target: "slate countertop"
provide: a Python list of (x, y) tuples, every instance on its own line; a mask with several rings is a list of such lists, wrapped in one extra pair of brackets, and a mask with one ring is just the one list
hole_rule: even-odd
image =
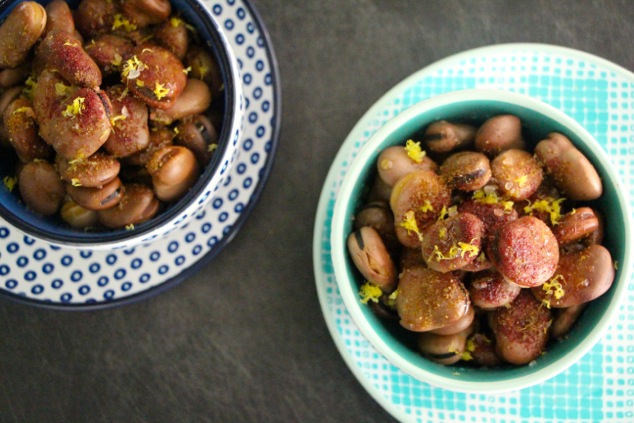
[(371, 398), (345, 365), (326, 327), (316, 294), (312, 258), (312, 235), (316, 208), (323, 182), (337, 150), (358, 119), (390, 88), (414, 72), (442, 58), (472, 48), (510, 42), (536, 42), (570, 47), (600, 56), (627, 69), (634, 70), (634, 8), (629, 1), (495, 1), (339, 0), (308, 1), (253, 0), (269, 32), (279, 63), (283, 108), (281, 137), (271, 176), (255, 209), (233, 241), (198, 273), (171, 289), (145, 301), (113, 309), (82, 313), (45, 310), (0, 300), (0, 422), (386, 422), (394, 419)]

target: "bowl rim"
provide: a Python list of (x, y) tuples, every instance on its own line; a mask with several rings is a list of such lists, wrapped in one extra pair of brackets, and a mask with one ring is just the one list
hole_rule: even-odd
[[(485, 383), (444, 377), (419, 367), (397, 353), (373, 330), (363, 315), (358, 295), (351, 284), (344, 284), (348, 264), (344, 228), (346, 223), (351, 217), (344, 214), (349, 199), (354, 197), (354, 188), (358, 176), (366, 167), (367, 162), (381, 150), (382, 141), (405, 123), (436, 108), (456, 103), (475, 101), (492, 101), (512, 104), (547, 116), (568, 129), (584, 142), (586, 146), (596, 157), (610, 181), (621, 181), (605, 152), (594, 138), (581, 124), (555, 107), (527, 95), (498, 89), (476, 88), (449, 92), (425, 99), (409, 107), (390, 119), (373, 134), (360, 149), (352, 161), (339, 187), (334, 204), (330, 234), (331, 256), (336, 283), (343, 302), (351, 318), (361, 333), (386, 360), (408, 375), (426, 383), (458, 392), (477, 393), (497, 393), (517, 390), (538, 384), (564, 371), (575, 363), (597, 343), (614, 319), (619, 310), (632, 275), (632, 242), (631, 231), (625, 232), (624, 261), (621, 265), (620, 283), (613, 285), (613, 300), (599, 323), (575, 346), (565, 354), (565, 361), (561, 358), (534, 371), (506, 380), (498, 380)], [(632, 211), (621, 182), (614, 187), (617, 199), (622, 207), (625, 227), (632, 228)], [(511, 381), (513, 386), (508, 386)]]
[[(197, 15), (209, 38), (200, 39), (211, 51), (217, 61), (221, 71), (225, 104), (221, 130), (218, 135), (218, 148), (192, 188), (178, 201), (169, 205), (158, 215), (145, 222), (135, 225), (134, 230), (120, 229), (91, 232), (65, 228), (60, 233), (42, 228), (7, 208), (4, 202), (0, 201), (0, 214), (4, 220), (25, 235), (45, 242), (55, 247), (88, 250), (105, 250), (125, 248), (131, 248), (148, 243), (167, 234), (191, 218), (197, 208), (202, 207), (212, 200), (214, 191), (224, 178), (219, 173), (228, 174), (232, 159), (237, 153), (243, 119), (243, 98), (239, 63), (221, 25), (204, 5), (202, 0), (170, 0), (185, 4), (192, 10), (188, 13)], [(20, 1), (3, 1), (0, 5), (0, 14), (8, 14)], [(44, 5), (51, 1), (41, 1)]]

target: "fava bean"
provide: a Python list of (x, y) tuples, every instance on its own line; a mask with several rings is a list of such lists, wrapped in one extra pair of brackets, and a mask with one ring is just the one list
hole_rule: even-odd
[(209, 119), (203, 115), (196, 115), (182, 121), (175, 128), (176, 135), (174, 139), (174, 144), (183, 146), (191, 150), (195, 155), (201, 167), (205, 166), (209, 163), (218, 144), (218, 134), (215, 128)]
[(599, 229), (599, 219), (592, 209), (588, 207), (581, 207), (564, 215), (557, 225), (553, 227), (553, 233), (560, 245), (564, 245), (581, 240), (581, 239), (590, 235)]
[(159, 210), (160, 203), (156, 198), (152, 190), (145, 185), (132, 183), (126, 185), (125, 191), (122, 199), (116, 206), (108, 209), (98, 211), (99, 222), (105, 227), (114, 229), (123, 228), (130, 228), (130, 225), (134, 225), (142, 223), (152, 218)]
[(149, 159), (145, 166), (152, 178), (153, 185), (156, 196), (160, 201), (171, 202), (177, 200), (185, 194), (195, 183), (199, 175), (199, 166), (193, 153), (185, 147), (179, 146), (166, 146), (156, 151)]
[(60, 211), (61, 218), (71, 227), (79, 229), (86, 229), (95, 227), (99, 224), (97, 211), (89, 210), (80, 206), (71, 199), (67, 199), (63, 204)]
[(10, 143), (21, 161), (26, 163), (38, 159), (46, 160), (52, 157), (53, 149), (38, 136), (38, 127), (31, 101), (24, 97), (20, 97), (11, 102), (6, 109), (3, 116), (3, 125), (5, 129)]
[(475, 314), (474, 307), (469, 307), (467, 313), (456, 322), (450, 325), (427, 332), (438, 335), (454, 335), (464, 331), (471, 328), (474, 322)]
[(181, 60), (183, 60), (187, 52), (189, 45), (189, 36), (187, 27), (184, 21), (177, 17), (173, 17), (165, 21), (155, 29), (155, 41), (168, 50)]
[(465, 351), (467, 338), (471, 331), (471, 327), (458, 333), (447, 335), (441, 335), (428, 332), (419, 334), (418, 343), (419, 349), (424, 356), (440, 364), (447, 365), (453, 364), (459, 361)]
[(491, 157), (495, 156), (504, 151), (510, 149), (525, 149), (526, 144), (522, 135), (521, 121), (517, 116), (511, 115), (497, 115), (486, 120), (478, 129), (475, 136), (475, 149)]
[(195, 79), (188, 79), (185, 88), (175, 101), (171, 107), (167, 109), (153, 109), (150, 114), (150, 120), (158, 124), (165, 125), (169, 125), (176, 121), (184, 118), (202, 113), (209, 108), (211, 101), (211, 93), (207, 85), (202, 81)]
[(477, 128), (471, 125), (458, 123), (453, 123), (443, 120), (432, 123), (428, 126), (424, 133), (423, 140), (429, 150), (435, 153), (446, 153), (467, 147), (474, 142), (475, 134)]
[(127, 95), (122, 85), (116, 85), (108, 88), (107, 94), (111, 101), (112, 108), (111, 119), (111, 123), (113, 127), (107, 140), (103, 145), (104, 149), (115, 157), (127, 157), (144, 149), (149, 145), (150, 133), (148, 122), (149, 111), (145, 103), (131, 95)]
[(81, 206), (89, 210), (97, 211), (115, 207), (121, 200), (125, 192), (125, 187), (117, 176), (112, 180), (101, 187), (88, 187), (76, 186), (71, 183), (66, 183), (66, 191), (71, 199)]
[(24, 62), (16, 68), (9, 68), (0, 70), (0, 89), (4, 88), (4, 89), (16, 86), (23, 83), (28, 77), (31, 70), (30, 63)]
[(563, 339), (568, 333), (580, 315), (587, 303), (583, 303), (578, 305), (563, 308), (553, 309), (553, 321), (551, 333), (551, 337), (554, 339)]
[(492, 175), (489, 160), (484, 154), (476, 152), (466, 151), (452, 154), (440, 165), (440, 173), (447, 185), (451, 188), (469, 192), (477, 190), (484, 187), (489, 181)]
[(394, 219), (388, 204), (384, 201), (375, 201), (366, 205), (355, 215), (354, 226), (356, 230), (366, 226), (370, 226), (378, 232), (386, 245), (387, 251), (396, 251), (399, 245), (394, 228)]
[(119, 9), (119, 3), (111, 0), (81, 0), (79, 3), (75, 12), (75, 24), (80, 33), (87, 39), (91, 39), (102, 33), (112, 29), (115, 21), (115, 16), (121, 17)]
[(379, 233), (373, 227), (365, 226), (350, 234), (347, 240), (347, 245), (348, 251), (356, 267), (366, 280), (380, 287), (382, 291), (389, 293), (393, 291), (397, 282), (397, 273), (396, 268), (386, 247)]
[(124, 62), (124, 58), (128, 58), (134, 46), (131, 40), (122, 36), (112, 33), (105, 33), (98, 36), (85, 46), (85, 51), (94, 61), (104, 75), (112, 75), (120, 72)]
[(486, 310), (491, 310), (500, 307), (508, 306), (517, 296), (522, 288), (514, 284), (507, 282), (501, 274), (495, 270), (487, 270), (473, 275), (470, 282), (467, 287), (472, 303), (481, 309)]
[(45, 9), (39, 4), (33, 1), (27, 1), (20, 3), (14, 7), (2, 24), (0, 24), (0, 68), (15, 68), (25, 61), (30, 51), (45, 30), (47, 18)]
[(18, 185), (22, 199), (28, 208), (43, 215), (54, 215), (59, 209), (65, 196), (64, 186), (52, 164), (43, 160), (38, 160), (24, 164), (20, 169), (18, 175)]
[(169, 0), (125, 0), (120, 3), (124, 14), (131, 22), (139, 27), (145, 27), (149, 25), (160, 23), (168, 18), (171, 12), (171, 5)]
[(70, 161), (58, 155), (56, 159), (56, 167), (61, 179), (76, 186), (91, 188), (100, 188), (117, 177), (121, 167), (119, 161), (113, 156), (102, 151), (99, 151), (94, 154), (84, 159)]
[(489, 337), (482, 333), (476, 332), (471, 335), (467, 340), (466, 354), (468, 353), (467, 360), (476, 365), (487, 367), (494, 367), (503, 364), (496, 351), (496, 346), (495, 339)]
[(541, 167), (531, 154), (525, 151), (516, 149), (508, 149), (494, 158), (491, 163), (491, 168), (492, 176), (496, 182), (502, 194), (514, 201), (525, 200), (535, 193), (542, 182), (543, 178), (543, 172)]
[(393, 146), (385, 149), (381, 152), (377, 160), (377, 168), (379, 176), (387, 185), (394, 186), (399, 179), (407, 174), (417, 170), (429, 170), (436, 171), (438, 168), (437, 164), (427, 156), (413, 158), (409, 155), (407, 150), (401, 146)]
[(46, 36), (50, 31), (57, 30), (63, 31), (71, 34), (75, 34), (75, 25), (72, 13), (68, 5), (65, 0), (54, 0), (45, 7), (47, 19), (44, 35)]

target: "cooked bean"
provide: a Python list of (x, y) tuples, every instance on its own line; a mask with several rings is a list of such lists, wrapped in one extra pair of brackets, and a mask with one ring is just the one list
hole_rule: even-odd
[(389, 203), (391, 195), (392, 190), (392, 186), (387, 185), (381, 178), (377, 175), (371, 185), (370, 191), (368, 195), (368, 202), (377, 201), (386, 201)]
[(564, 308), (560, 308), (553, 310), (553, 315), (554, 315), (552, 327), (551, 336), (554, 339), (563, 339), (568, 333), (580, 315), (587, 303), (577, 305)]
[(166, 49), (158, 46), (145, 47), (137, 46), (130, 53), (131, 57), (123, 66), (122, 76), (129, 90), (136, 96), (151, 107), (167, 109), (173, 106), (176, 99), (180, 96), (186, 85), (187, 79), (183, 66), (179, 59)]
[(550, 278), (555, 272), (559, 258), (559, 249), (557, 241), (549, 227), (539, 219), (531, 216), (524, 216), (505, 225), (499, 232), (496, 240), (487, 244), (487, 254), (502, 275), (510, 282), (523, 287), (539, 286)]
[(559, 133), (550, 133), (547, 138), (539, 142), (535, 149), (536, 155), (544, 164), (546, 171), (553, 179), (558, 188), (562, 191), (567, 198), (578, 201), (585, 200), (593, 200), (599, 198), (603, 191), (601, 179), (593, 165), (572, 143), (567, 137)]
[(365, 205), (355, 216), (354, 223), (355, 229), (359, 229), (364, 226), (369, 226), (373, 228), (378, 232), (385, 243), (388, 251), (393, 251), (397, 250), (399, 245), (394, 228), (394, 219), (388, 203), (384, 201), (376, 201)]
[(487, 155), (492, 157), (497, 155), (503, 151), (510, 149), (525, 149), (525, 142), (522, 135), (522, 124), (519, 118), (513, 115), (498, 115), (488, 119), (479, 127), (475, 136), (475, 149), (482, 152)]
[(443, 120), (432, 123), (428, 126), (424, 133), (423, 140), (430, 151), (437, 153), (447, 153), (455, 150), (464, 148), (473, 143), (475, 136), (476, 128), (471, 125), (458, 123), (453, 123)]
[(212, 99), (221, 98), (221, 93), (224, 88), (224, 84), (219, 66), (210, 52), (201, 45), (197, 44), (190, 44), (188, 51), (184, 60), (185, 66), (191, 69), (188, 77), (199, 79), (205, 82), (211, 90), (212, 95)]
[(169, 0), (126, 0), (121, 3), (122, 10), (125, 16), (130, 19), (130, 21), (139, 27), (145, 27), (149, 25), (160, 23), (169, 17), (171, 12), (171, 5)]
[(423, 231), (422, 250), (423, 259), (430, 268), (440, 272), (448, 272), (460, 269), (475, 260), (480, 253), (482, 237), (485, 235), (483, 222), (473, 214), (467, 213), (458, 213), (443, 220), (438, 220)]
[(118, 13), (119, 3), (111, 0), (81, 0), (79, 3), (75, 12), (75, 24), (80, 33), (87, 39), (92, 39), (101, 33), (112, 29), (115, 19)]
[(146, 148), (122, 159), (123, 162), (128, 165), (139, 166), (145, 167), (145, 165), (156, 151), (166, 146), (173, 145), (173, 141), (175, 134), (173, 131), (165, 127), (161, 127), (157, 128), (153, 128), (150, 132), (149, 142)]
[(114, 229), (119, 229), (142, 223), (152, 218), (158, 212), (160, 204), (154, 195), (153, 191), (147, 186), (133, 183), (127, 185), (122, 200), (114, 207), (104, 210), (100, 210), (98, 213), (100, 223), (106, 227)]
[(429, 170), (436, 171), (438, 168), (437, 164), (427, 156), (419, 157), (415, 155), (413, 159), (409, 154), (407, 150), (401, 146), (393, 146), (385, 149), (381, 152), (377, 159), (377, 168), (379, 176), (388, 186), (394, 186), (399, 179), (412, 172), (418, 170)]
[(16, 86), (23, 83), (28, 77), (30, 73), (31, 69), (30, 63), (25, 62), (15, 68), (9, 68), (0, 70), (0, 89), (4, 89)]
[(67, 199), (63, 204), (60, 211), (61, 218), (70, 226), (77, 229), (85, 229), (95, 227), (98, 225), (99, 221), (97, 212), (80, 206), (71, 199)]
[(61, 179), (76, 186), (95, 188), (100, 188), (114, 179), (118, 176), (120, 169), (120, 163), (115, 157), (102, 151), (98, 151), (87, 158), (70, 161), (58, 155), (56, 159), (56, 167), (60, 175)]
[(492, 367), (497, 366), (503, 363), (496, 351), (496, 346), (495, 339), (488, 338), (484, 333), (475, 332), (467, 340), (467, 345), (466, 350), (470, 358), (470, 363), (486, 367)]
[(9, 139), (9, 143), (12, 145), (21, 161), (26, 163), (38, 159), (49, 159), (52, 155), (53, 149), (38, 136), (38, 127), (31, 101), (23, 97), (19, 97), (9, 104), (4, 113), (3, 120), (3, 124)]
[(460, 320), (468, 311), (470, 307), (470, 302), (467, 291), (457, 275), (453, 273), (442, 273), (420, 266), (403, 269), (399, 276), (398, 289), (398, 294), (396, 298), (396, 306), (400, 319), (400, 324), (407, 329), (416, 332), (423, 332), (451, 325)]
[(429, 331), (428, 333), (432, 333), (438, 335), (452, 335), (457, 334), (471, 328), (474, 321), (475, 316), (475, 312), (474, 307), (469, 307), (467, 313), (456, 322), (447, 326)]
[(581, 207), (570, 212), (563, 216), (558, 225), (554, 226), (552, 230), (560, 245), (565, 245), (579, 240), (591, 234), (599, 229), (599, 219), (592, 209), (588, 207)]
[(393, 291), (397, 282), (397, 273), (396, 268), (388, 251), (379, 233), (372, 227), (366, 226), (359, 229), (350, 234), (347, 240), (347, 245), (348, 251), (356, 267), (366, 280), (380, 287), (384, 292), (389, 293)]
[(48, 34), (36, 48), (36, 54), (45, 64), (47, 68), (53, 69), (71, 84), (94, 89), (98, 89), (102, 81), (102, 75), (100, 69), (92, 58), (86, 53), (81, 44), (73, 35), (61, 30), (52, 30)]
[(194, 153), (201, 167), (206, 166), (210, 161), (218, 144), (218, 134), (215, 128), (209, 119), (203, 115), (196, 115), (186, 119), (182, 120), (175, 128), (176, 135), (174, 139), (174, 143), (188, 148)]
[(535, 160), (531, 154), (525, 151), (516, 149), (510, 149), (501, 153), (492, 160), (491, 165), (492, 176), (497, 183), (502, 194), (508, 197), (512, 200), (517, 201), (526, 199), (536, 192), (543, 179), (543, 172), (539, 163)]
[(598, 225), (596, 229), (591, 233), (587, 236), (581, 240), (581, 243), (586, 246), (597, 244), (602, 244), (604, 238), (605, 232), (605, 219), (602, 213), (597, 210), (593, 210), (593, 212), (598, 221)]
[(131, 95), (126, 95), (123, 85), (116, 85), (107, 89), (107, 94), (111, 100), (112, 108), (112, 121), (113, 127), (111, 133), (102, 147), (107, 151), (116, 157), (127, 157), (144, 149), (149, 145), (150, 132), (148, 124), (148, 108), (143, 102)]
[(419, 351), (427, 358), (440, 364), (447, 365), (453, 364), (459, 361), (465, 351), (467, 337), (471, 331), (471, 327), (461, 332), (449, 335), (442, 335), (426, 332), (419, 334), (418, 343)]
[(422, 231), (435, 221), (444, 207), (449, 207), (451, 200), (451, 191), (436, 173), (430, 170), (420, 170), (409, 173), (398, 181), (393, 187), (390, 199), (390, 206), (393, 212), (395, 220), (397, 237), (402, 244), (409, 247), (419, 246), (422, 239)]
[(3, 120), (4, 113), (7, 108), (15, 99), (19, 98), (23, 91), (23, 87), (13, 87), (3, 92), (0, 96), (0, 119), (0, 139), (0, 145), (9, 146), (9, 136), (4, 125)]
[(14, 68), (18, 66), (26, 60), (30, 50), (35, 44), (42, 34), (45, 28), (47, 17), (44, 7), (33, 1), (26, 1), (15, 6), (0, 26), (0, 68)]
[(129, 39), (122, 36), (111, 33), (105, 33), (98, 36), (85, 46), (86, 53), (93, 59), (100, 69), (103, 74), (110, 75), (120, 72), (125, 58), (129, 57), (131, 51), (134, 45)]
[(169, 202), (176, 201), (186, 193), (195, 183), (199, 175), (199, 166), (193, 153), (185, 147), (179, 146), (166, 146), (156, 151), (150, 158), (146, 164), (146, 168), (149, 172), (152, 178), (154, 190), (157, 198), (162, 201)]
[(75, 25), (73, 16), (68, 4), (65, 0), (54, 0), (46, 6), (45, 9), (47, 16), (47, 20), (44, 34), (46, 35), (53, 30), (60, 30), (71, 34), (75, 34)]
[(495, 270), (489, 270), (475, 274), (467, 286), (472, 303), (481, 309), (485, 310), (489, 310), (508, 305), (517, 297), (521, 289), (519, 286), (507, 282), (501, 274)]
[(18, 176), (18, 184), (21, 197), (25, 204), (32, 210), (43, 215), (53, 215), (59, 210), (65, 195), (64, 185), (52, 164), (43, 160), (37, 160), (23, 165), (20, 169)]
[(528, 290), (522, 290), (509, 307), (501, 307), (492, 312), (491, 327), (495, 335), (497, 352), (502, 359), (512, 364), (521, 365), (529, 363), (539, 357), (544, 351), (549, 335), (549, 331), (552, 320), (550, 310), (542, 306), (540, 302), (535, 299)]
[(172, 17), (159, 25), (155, 30), (155, 41), (168, 50), (181, 60), (183, 60), (187, 52), (189, 44), (189, 37), (188, 30), (184, 21), (176, 17)]
[(550, 307), (563, 308), (586, 303), (595, 299), (604, 294), (612, 285), (615, 272), (612, 258), (608, 250), (600, 245), (592, 245), (580, 251), (574, 251), (561, 255), (558, 265), (552, 277), (542, 285), (533, 288), (533, 294)]
[(76, 186), (71, 183), (66, 183), (66, 191), (72, 200), (86, 209), (98, 211), (114, 207), (121, 201), (125, 192), (125, 187), (117, 176), (112, 180), (101, 187), (88, 187)]
[(196, 79), (187, 79), (186, 85), (180, 96), (176, 99), (171, 107), (167, 109), (153, 109), (150, 114), (150, 119), (154, 122), (164, 125), (170, 125), (175, 121), (186, 117), (196, 115), (202, 113), (209, 108), (211, 101), (211, 93), (206, 83)]
[(491, 170), (489, 160), (484, 154), (476, 152), (466, 151), (452, 154), (440, 165), (440, 174), (450, 188), (465, 191), (474, 191), (483, 187), (488, 183), (491, 176)]

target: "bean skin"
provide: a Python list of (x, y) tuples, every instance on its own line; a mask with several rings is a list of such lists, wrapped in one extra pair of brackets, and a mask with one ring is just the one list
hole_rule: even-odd
[(134, 46), (132, 42), (127, 38), (111, 33), (106, 33), (100, 35), (84, 46), (86, 52), (96, 63), (104, 75), (112, 75), (120, 72), (123, 60), (129, 56)]
[(75, 24), (80, 33), (87, 39), (91, 39), (104, 32), (109, 30), (113, 27), (115, 16), (119, 13), (118, 2), (110, 0), (81, 0), (79, 3), (75, 12)]
[(84, 159), (70, 161), (58, 155), (56, 159), (56, 167), (62, 180), (78, 186), (94, 188), (100, 188), (111, 181), (118, 176), (121, 167), (119, 161), (111, 155), (103, 151), (97, 151), (96, 153)]
[(113, 128), (107, 140), (103, 145), (103, 148), (115, 157), (127, 157), (144, 149), (149, 145), (150, 132), (148, 124), (148, 120), (149, 112), (147, 107), (144, 103), (133, 96), (125, 94), (123, 85), (119, 84), (108, 88), (107, 91), (108, 96), (111, 100), (113, 121)]
[(379, 176), (387, 185), (394, 186), (399, 179), (412, 172), (418, 170), (429, 170), (436, 171), (439, 167), (433, 160), (426, 156), (422, 157), (419, 162), (412, 159), (407, 152), (402, 146), (393, 146), (387, 148), (382, 151), (377, 159), (377, 168)]
[(502, 194), (514, 201), (518, 201), (526, 199), (535, 193), (542, 182), (543, 178), (543, 172), (539, 163), (535, 160), (531, 154), (525, 151), (516, 149), (510, 149), (501, 153), (492, 160), (491, 165), (492, 176), (497, 183)]
[(163, 125), (169, 125), (186, 117), (200, 114), (209, 108), (212, 100), (211, 93), (207, 84), (199, 80), (191, 78), (187, 80), (185, 88), (175, 101), (171, 107), (167, 109), (153, 109), (150, 114), (150, 119), (154, 122)]
[(25, 163), (38, 159), (46, 160), (52, 157), (53, 149), (38, 136), (38, 127), (31, 101), (21, 96), (9, 104), (5, 111), (3, 119), (3, 124), (9, 138), (9, 142), (14, 148), (20, 160)]
[(145, 27), (154, 24), (160, 23), (169, 17), (171, 12), (171, 5), (169, 0), (123, 0), (121, 3), (122, 10), (125, 16), (131, 20), (135, 24), (140, 27)]
[(508, 306), (517, 296), (521, 289), (519, 286), (507, 282), (500, 273), (494, 270), (487, 270), (473, 275), (470, 282), (467, 286), (473, 304), (483, 310), (491, 310), (500, 307)]
[(189, 34), (184, 21), (176, 17), (172, 17), (161, 24), (155, 29), (155, 41), (168, 50), (181, 60), (183, 60), (187, 52), (189, 44)]
[(65, 0), (54, 0), (45, 7), (47, 18), (44, 34), (46, 35), (53, 30), (60, 30), (71, 34), (75, 34), (75, 25), (73, 16), (68, 4)]
[(590, 235), (599, 229), (599, 219), (593, 210), (588, 207), (582, 207), (564, 215), (558, 225), (554, 226), (552, 230), (560, 245), (565, 245), (579, 240)]
[(396, 268), (386, 247), (379, 233), (373, 227), (365, 226), (350, 234), (347, 240), (347, 245), (348, 251), (356, 267), (366, 280), (378, 286), (386, 293), (391, 293), (395, 288), (397, 281), (397, 275)]
[(210, 161), (213, 155), (218, 142), (218, 134), (215, 127), (207, 117), (203, 115), (196, 115), (183, 120), (177, 125), (175, 130), (177, 133), (174, 139), (174, 143), (188, 148), (194, 153), (201, 167), (206, 166)]
[(149, 143), (145, 149), (121, 159), (125, 164), (135, 166), (141, 166), (145, 167), (146, 164), (155, 152), (163, 147), (173, 145), (173, 140), (175, 135), (174, 132), (166, 127), (160, 127), (150, 131)]
[(26, 60), (30, 50), (35, 44), (45, 30), (47, 18), (45, 9), (39, 4), (32, 1), (26, 1), (15, 6), (4, 21), (0, 26), (0, 68), (14, 68), (18, 66)]
[(578, 305), (564, 308), (553, 309), (553, 322), (552, 326), (551, 337), (558, 340), (565, 337), (573, 326), (576, 321), (587, 304), (586, 302)]
[(456, 322), (450, 325), (440, 328), (431, 330), (427, 333), (431, 333), (439, 335), (454, 335), (464, 331), (472, 327), (474, 320), (475, 316), (475, 312), (474, 307), (469, 307), (467, 313)]
[(115, 229), (119, 229), (142, 223), (152, 218), (159, 210), (160, 205), (150, 188), (142, 184), (136, 184), (132, 183), (127, 185), (122, 199), (116, 206), (108, 209), (98, 211), (99, 220), (102, 225), (108, 228)]
[(125, 192), (125, 188), (120, 179), (117, 177), (100, 187), (88, 187), (76, 186), (71, 183), (66, 183), (66, 191), (72, 200), (82, 207), (91, 210), (97, 211), (115, 207), (121, 200)]
[(54, 215), (59, 209), (65, 196), (65, 192), (63, 183), (51, 163), (41, 160), (37, 160), (23, 165), (20, 169), (18, 176), (18, 184), (21, 197), (27, 207), (43, 215)]
[(420, 334), (418, 340), (418, 348), (423, 355), (433, 361), (445, 365), (450, 365), (458, 362), (461, 358), (465, 350), (467, 338), (471, 331), (470, 327), (458, 333), (447, 335), (442, 335), (426, 332)]
[(180, 146), (166, 146), (156, 151), (150, 158), (145, 167), (151, 175), (154, 189), (157, 198), (162, 201), (171, 202), (178, 200), (192, 187), (198, 178), (200, 173), (199, 166), (193, 153), (187, 148)]
[(435, 153), (446, 153), (467, 147), (474, 142), (476, 128), (470, 125), (458, 123), (453, 123), (443, 120), (430, 124), (426, 129), (423, 136), (423, 141), (429, 150)]
[(375, 229), (379, 234), (385, 243), (388, 251), (397, 251), (400, 244), (397, 239), (394, 227), (394, 219), (388, 203), (384, 201), (376, 201), (367, 204), (355, 215), (354, 224), (355, 229), (359, 229), (364, 226), (369, 226)]
[(482, 152), (488, 156), (493, 157), (506, 150), (511, 149), (515, 149), (524, 150), (526, 146), (522, 133), (521, 122), (519, 118), (513, 115), (499, 115), (490, 118), (483, 123), (479, 128), (475, 136), (475, 149)]
[(485, 186), (489, 181), (492, 175), (489, 160), (484, 154), (476, 152), (464, 151), (465, 152), (454, 153), (445, 160), (440, 167), (440, 174), (450, 188), (469, 192), (477, 190)]

